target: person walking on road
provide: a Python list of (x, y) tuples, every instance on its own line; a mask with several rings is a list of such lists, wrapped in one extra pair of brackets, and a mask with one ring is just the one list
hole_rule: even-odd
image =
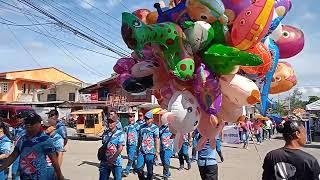
[(138, 177), (140, 180), (144, 180), (145, 178), (144, 171), (143, 171), (145, 164), (147, 167), (147, 180), (151, 180), (153, 176), (153, 168), (154, 164), (155, 156), (159, 157), (159, 150), (160, 152), (159, 145), (159, 130), (158, 126), (153, 123), (153, 113), (149, 111), (145, 115), (145, 124), (141, 125), (139, 133), (137, 151), (138, 155), (136, 169), (137, 174), (138, 172)]
[(107, 119), (108, 124), (108, 128), (105, 131), (102, 136), (102, 141), (103, 147), (102, 145), (103, 157), (99, 160), (101, 160), (99, 170), (100, 174), (99, 176), (99, 180), (108, 180), (110, 176), (111, 171), (115, 180), (121, 180), (122, 178), (122, 158), (121, 154), (125, 142), (124, 137), (124, 132), (116, 128), (116, 121), (113, 119)]
[(163, 168), (163, 172), (164, 180), (167, 180), (171, 175), (170, 170), (169, 172), (170, 165), (170, 161), (173, 151), (173, 142), (172, 135), (173, 135), (169, 130), (168, 124), (163, 124), (160, 128), (159, 132), (160, 140), (160, 157), (162, 164)]
[(301, 150), (306, 143), (306, 130), (303, 125), (303, 122), (297, 121), (289, 120), (282, 125), (284, 126), (278, 127), (279, 132), (283, 134), (283, 137), (285, 141), (284, 147), (272, 151), (267, 154), (264, 160), (263, 171), (262, 180), (278, 180), (282, 179), (295, 180), (320, 180), (320, 167), (318, 162), (316, 158), (309, 154)]
[(111, 110), (110, 113), (110, 119), (114, 119), (112, 120), (116, 122), (116, 127), (117, 129), (122, 131), (123, 129), (122, 125), (120, 121), (120, 119), (117, 112), (115, 111), (117, 110)]
[(222, 153), (221, 144), (221, 139), (222, 131), (220, 134), (216, 136), (216, 150), (220, 158), (221, 162), (224, 162), (224, 158)]
[(186, 161), (187, 165), (187, 170), (190, 170), (191, 168), (191, 161), (189, 155), (189, 147), (192, 143), (192, 138), (190, 133), (187, 133), (186, 135), (185, 133), (183, 137), (184, 141), (180, 150), (178, 154), (179, 160), (180, 165), (179, 170), (183, 170), (184, 168), (184, 160)]
[[(52, 179), (64, 180), (58, 161), (56, 153), (56, 149), (51, 138), (44, 133), (41, 129), (41, 123), (42, 119), (38, 114), (34, 113), (30, 113), (24, 120), (25, 125), (26, 129), (26, 134), (20, 138), (11, 154), (0, 166), (0, 171), (1, 171), (10, 166), (16, 159), (20, 154), (20, 159), (19, 166), (20, 176), (22, 180), (33, 179), (54, 180)], [(47, 155), (51, 161), (54, 168), (54, 174), (50, 174), (47, 170), (48, 164), (46, 159)]]
[[(272, 131), (272, 127), (273, 123), (269, 118), (265, 123), (266, 127), (265, 125), (265, 128), (268, 134), (268, 139), (271, 140)], [(266, 136), (265, 138), (267, 138)]]
[[(10, 156), (11, 150), (12, 142), (8, 137), (8, 136), (10, 137), (9, 133), (6, 128), (5, 126), (6, 126), (1, 120), (0, 123), (0, 164), (2, 164), (5, 159)], [(7, 170), (0, 172), (0, 179), (1, 179), (5, 180), (9, 178), (8, 177), (9, 169), (5, 169)]]
[(198, 129), (195, 129), (192, 135), (192, 156), (191, 160), (192, 162), (197, 160), (197, 152), (196, 148), (198, 143), (199, 135), (200, 135)]
[(127, 177), (130, 172), (130, 170), (132, 166), (135, 167), (135, 159), (137, 146), (138, 138), (138, 134), (140, 125), (134, 121), (134, 114), (129, 114), (129, 125), (128, 125), (124, 127), (124, 131), (126, 134), (126, 147), (127, 151), (128, 161), (127, 165), (123, 172), (123, 176), (126, 177)]
[[(199, 151), (198, 152), (198, 160), (197, 162), (200, 174), (202, 180), (218, 180), (218, 164), (216, 158), (216, 149), (210, 147), (210, 143), (208, 139), (204, 147)], [(200, 135), (199, 140), (201, 136), (202, 135)]]

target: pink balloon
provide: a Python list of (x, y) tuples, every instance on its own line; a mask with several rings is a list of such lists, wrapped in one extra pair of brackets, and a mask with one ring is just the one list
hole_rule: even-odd
[(281, 59), (290, 58), (296, 55), (302, 51), (304, 47), (304, 41), (305, 43), (304, 35), (303, 31), (302, 31), (299, 29), (292, 26), (287, 25), (283, 25), (282, 28), (283, 28), (282, 35), (279, 40), (276, 41), (276, 43), (279, 48), (280, 53), (280, 57)]
[(136, 64), (136, 61), (132, 58), (121, 58), (121, 60), (120, 58), (114, 66), (113, 69), (117, 74), (121, 74), (130, 72), (131, 68)]

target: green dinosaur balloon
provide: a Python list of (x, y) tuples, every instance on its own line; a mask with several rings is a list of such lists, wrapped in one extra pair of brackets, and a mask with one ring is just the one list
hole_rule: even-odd
[(132, 49), (139, 54), (145, 45), (154, 43), (159, 45), (163, 51), (164, 56), (164, 60), (168, 68), (168, 69), (172, 71), (174, 75), (183, 80), (188, 80), (192, 78), (195, 69), (195, 65), (193, 57), (189, 55), (189, 54), (185, 48), (183, 42), (184, 34), (181, 28), (177, 25), (173, 23), (161, 23), (157, 24), (149, 25), (144, 24), (139, 18), (134, 15), (130, 13), (124, 12), (122, 15), (122, 25), (121, 30), (123, 39), (129, 48)]
[(218, 74), (224, 75), (237, 73), (234, 71), (237, 70), (237, 66), (257, 66), (263, 63), (263, 62), (259, 56), (247, 52), (241, 51), (236, 48), (231, 47), (220, 44), (215, 44), (211, 46), (210, 46), (207, 51), (204, 52), (203, 59), (204, 62), (210, 70)]
[(213, 41), (215, 43), (221, 44), (225, 44), (225, 35), (228, 31), (228, 30), (227, 26), (222, 24), (218, 21), (213, 22), (215, 23), (211, 23), (212, 28), (214, 29), (215, 35)]

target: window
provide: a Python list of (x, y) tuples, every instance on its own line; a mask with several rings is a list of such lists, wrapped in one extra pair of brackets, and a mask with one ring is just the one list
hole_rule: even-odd
[(56, 94), (48, 94), (47, 97), (47, 101), (56, 101)]
[(25, 94), (27, 89), (26, 90), (26, 85), (25, 82), (22, 86), (22, 93)]
[(7, 93), (8, 91), (8, 83), (6, 82), (1, 82), (0, 85), (0, 93)]
[(0, 117), (3, 118), (8, 119), (9, 117), (9, 111), (7, 110), (0, 110)]
[(69, 93), (69, 101), (75, 101), (75, 93)]
[(41, 84), (40, 89), (47, 89), (47, 86), (46, 85), (42, 85)]

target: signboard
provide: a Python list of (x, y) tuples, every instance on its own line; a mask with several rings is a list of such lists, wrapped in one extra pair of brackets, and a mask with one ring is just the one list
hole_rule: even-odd
[(225, 126), (223, 130), (223, 137), (224, 143), (231, 144), (239, 144), (240, 142), (239, 132), (239, 128), (238, 127), (234, 125), (229, 125), (231, 126)]

